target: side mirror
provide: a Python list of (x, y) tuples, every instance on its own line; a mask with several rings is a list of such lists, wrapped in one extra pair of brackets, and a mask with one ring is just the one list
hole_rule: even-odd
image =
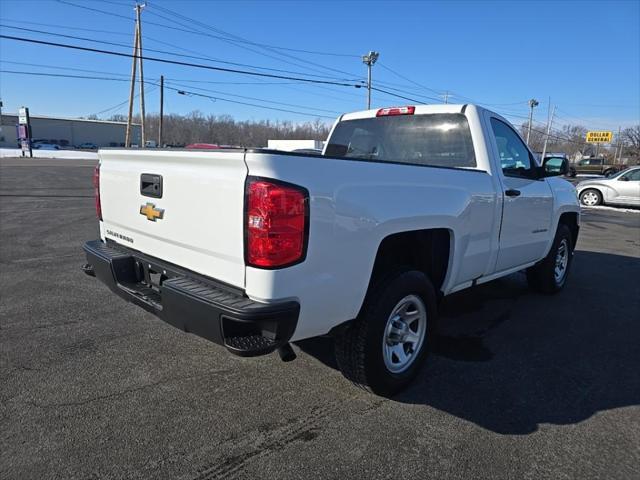
[(566, 175), (569, 171), (569, 164), (567, 159), (559, 157), (549, 157), (543, 160), (543, 167), (544, 177), (558, 176), (562, 175)]
[(625, 176), (622, 176), (617, 179), (620, 181), (629, 181), (629, 178)]

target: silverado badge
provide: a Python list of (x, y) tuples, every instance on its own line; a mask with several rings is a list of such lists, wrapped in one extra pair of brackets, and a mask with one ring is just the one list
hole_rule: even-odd
[(160, 209), (155, 207), (154, 203), (145, 203), (147, 204), (140, 207), (140, 214), (146, 216), (147, 220), (155, 222), (158, 219), (163, 219), (164, 209)]

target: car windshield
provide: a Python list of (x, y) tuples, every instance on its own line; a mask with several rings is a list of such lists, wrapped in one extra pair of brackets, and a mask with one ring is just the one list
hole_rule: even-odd
[(613, 179), (618, 177), (625, 173), (627, 173), (630, 171), (628, 170), (622, 170), (614, 174), (609, 176), (608, 179)]
[(341, 121), (336, 127), (330, 138), (325, 154), (329, 156), (345, 158), (395, 162), (419, 165), (449, 167), (477, 167), (469, 126), (466, 117), (461, 114), (427, 114), (425, 115), (399, 115)]

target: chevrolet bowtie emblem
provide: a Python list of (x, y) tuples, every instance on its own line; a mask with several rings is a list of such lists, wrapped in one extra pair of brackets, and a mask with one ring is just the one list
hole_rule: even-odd
[(160, 209), (155, 207), (154, 203), (145, 203), (147, 204), (140, 207), (140, 214), (146, 216), (147, 220), (155, 222), (158, 219), (163, 219), (164, 209)]

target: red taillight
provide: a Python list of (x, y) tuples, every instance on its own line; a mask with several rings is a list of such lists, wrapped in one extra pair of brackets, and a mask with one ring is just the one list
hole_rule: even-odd
[(376, 114), (377, 117), (386, 116), (409, 115), (413, 115), (415, 112), (415, 106), (406, 106), (402, 107), (392, 107), (379, 109)]
[(93, 181), (95, 202), (96, 214), (99, 220), (102, 221), (102, 216), (100, 194), (100, 165), (98, 164), (95, 168), (93, 176)]
[(308, 194), (305, 189), (287, 184), (259, 179), (250, 179), (247, 184), (246, 195), (246, 211), (245, 224), (246, 238), (245, 242), (246, 256), (246, 261), (249, 266), (264, 268), (284, 267), (301, 261), (305, 256), (308, 226)]

